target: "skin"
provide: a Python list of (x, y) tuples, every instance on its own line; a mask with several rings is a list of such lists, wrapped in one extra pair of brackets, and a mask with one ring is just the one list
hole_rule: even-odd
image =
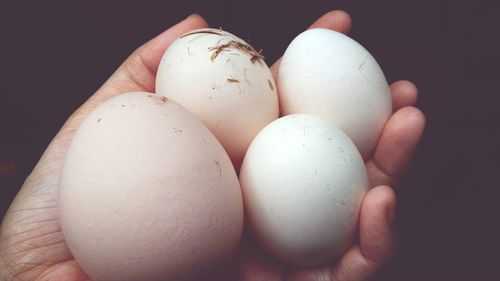
[[(76, 129), (91, 110), (106, 99), (127, 91), (141, 91), (154, 92), (155, 75), (161, 58), (168, 46), (179, 36), (194, 29), (208, 27), (204, 19), (198, 15), (192, 15), (140, 47), (126, 60), (95, 94), (90, 97), (77, 111), (73, 113), (49, 145), (36, 166), (23, 185), (10, 207), (2, 223), (0, 230), (0, 280), (50, 280), (79, 281), (90, 280), (73, 258), (65, 242), (58, 219), (58, 181), (64, 157)], [(425, 118), (421, 111), (414, 107), (418, 94), (417, 88), (410, 81), (398, 81), (391, 85), (394, 114), (387, 123), (373, 155), (366, 163), (372, 187), (365, 197), (361, 209), (359, 224), (359, 240), (342, 257), (326, 265), (314, 268), (298, 268), (288, 267), (262, 252), (246, 234), (243, 239), (241, 246), (233, 267), (228, 269), (225, 276), (232, 280), (339, 280), (350, 281), (365, 280), (376, 273), (391, 256), (394, 250), (395, 235), (392, 228), (396, 201), (395, 194), (392, 188), (404, 171), (422, 135), (425, 124)], [(319, 18), (311, 27), (329, 28), (346, 34), (351, 29), (351, 17), (343, 11), (332, 11)], [(278, 76), (279, 60), (272, 66), (273, 76)]]

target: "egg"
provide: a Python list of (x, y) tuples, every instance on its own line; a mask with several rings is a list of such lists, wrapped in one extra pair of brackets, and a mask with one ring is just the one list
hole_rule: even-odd
[(108, 100), (93, 110), (86, 118), (76, 132), (66, 155), (60, 181), (59, 204), (59, 215), (63, 233), (70, 250), (83, 270), (95, 281), (180, 280), (196, 280), (227, 262), (235, 253), (240, 242), (243, 220), (242, 198), (236, 173), (226, 152), (210, 131), (195, 117), (173, 101), (149, 93), (135, 92), (117, 96)]
[(346, 133), (356, 145), (364, 159), (368, 158), (373, 152), (385, 123), (391, 114), (392, 104), (389, 86), (381, 69), (371, 54), (357, 42), (343, 34), (331, 30), (318, 28), (308, 30), (297, 36), (290, 44), (284, 54), (280, 65), (278, 83), (281, 112), (285, 115), (296, 113), (305, 113), (320, 116), (332, 122)]
[(315, 116), (304, 114), (294, 114), (277, 119), (264, 128), (252, 142), (244, 159), (240, 173), (240, 182), (243, 194), (245, 210), (250, 229), (257, 241), (271, 254), (281, 260), (291, 264), (303, 266), (316, 265), (333, 260), (346, 250), (351, 244), (355, 237), (361, 200), (368, 189), (368, 179), (364, 162), (352, 141), (329, 121)]
[(228, 153), (237, 169), (240, 165), (243, 157), (250, 142), (261, 129), (270, 122), (278, 117), (279, 111), (277, 88), (270, 70), (264, 61), (262, 55), (247, 43), (233, 34), (217, 29), (199, 29), (183, 35), (171, 44), (161, 60), (156, 77), (156, 92), (177, 102), (187, 109), (204, 122), (219, 140)]

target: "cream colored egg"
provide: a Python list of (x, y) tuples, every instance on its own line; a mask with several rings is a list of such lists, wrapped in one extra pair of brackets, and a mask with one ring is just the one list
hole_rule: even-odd
[(296, 113), (307, 113), (322, 117), (332, 122), (346, 133), (356, 145), (362, 156), (366, 159), (371, 155), (386, 121), (390, 116), (392, 109), (390, 90), (383, 72), (371, 54), (357, 42), (343, 34), (327, 29), (310, 29), (297, 36), (290, 44), (284, 54), (280, 66), (278, 82), (279, 89), (281, 110), (284, 115)]
[(78, 128), (65, 159), (60, 182), (59, 204), (60, 220), (66, 241), (73, 255), (84, 270), (94, 281), (187, 280), (209, 272), (232, 257), (238, 247), (242, 229), (243, 215), (241, 194), (235, 170), (221, 145), (205, 126), (191, 114), (175, 103), (163, 97), (145, 93), (127, 93), (108, 100), (93, 110)]
[(172, 43), (163, 56), (158, 71), (156, 81), (156, 90), (158, 94), (171, 98), (190, 111), (206, 124), (225, 148), (237, 169), (240, 164), (248, 146), (257, 133), (267, 124), (278, 117), (279, 111), (277, 89), (270, 70), (259, 54), (249, 45), (244, 41), (230, 33), (217, 29), (201, 29), (187, 33)]
[(289, 263), (303, 266), (316, 265), (332, 261), (347, 249), (355, 238), (361, 201), (368, 188), (368, 177), (362, 158), (351, 140), (340, 130), (328, 121), (318, 117), (302, 114), (294, 114), (275, 120), (263, 129), (252, 142), (244, 159), (240, 173), (240, 183), (242, 188), (246, 215), (249, 221), (249, 227), (255, 237), (266, 250), (277, 258)]

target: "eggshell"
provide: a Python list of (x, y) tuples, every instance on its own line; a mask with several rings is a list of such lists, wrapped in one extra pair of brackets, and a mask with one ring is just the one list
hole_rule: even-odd
[(250, 228), (256, 238), (269, 253), (286, 262), (302, 266), (315, 265), (331, 261), (345, 251), (351, 244), (355, 236), (360, 205), (363, 197), (368, 188), (368, 177), (362, 158), (354, 145), (347, 136), (330, 122), (318, 117), (302, 114), (294, 114), (275, 120), (263, 129), (252, 142), (244, 159), (240, 173), (240, 183), (243, 191), (244, 205)]
[(284, 54), (280, 65), (278, 83), (279, 89), (281, 110), (284, 115), (296, 113), (307, 113), (322, 117), (332, 122), (346, 133), (356, 145), (364, 159), (368, 158), (372, 153), (386, 121), (391, 114), (392, 106), (390, 90), (382, 70), (369, 52), (354, 40), (340, 33), (331, 30), (318, 28), (306, 31), (297, 36), (291, 43)]
[(87, 274), (95, 281), (180, 280), (195, 279), (223, 263), (235, 253), (241, 237), (243, 218), (241, 191), (235, 171), (227, 155), (221, 145), (205, 126), (191, 114), (175, 103), (163, 97), (145, 93), (127, 93), (108, 100), (92, 111), (77, 130), (66, 157), (60, 181), (59, 205), (62, 229), (71, 252)]
[(171, 98), (187, 109), (203, 121), (219, 140), (228, 153), (237, 169), (240, 165), (243, 157), (250, 142), (261, 129), (279, 115), (278, 95), (275, 83), (269, 68), (250, 45), (234, 35), (218, 29), (199, 29), (184, 35), (171, 44), (165, 53), (159, 66), (156, 81), (156, 90), (158, 94)]

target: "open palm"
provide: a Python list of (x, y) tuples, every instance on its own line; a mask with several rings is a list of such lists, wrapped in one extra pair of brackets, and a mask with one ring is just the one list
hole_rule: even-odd
[[(141, 91), (154, 92), (155, 75), (162, 55), (170, 44), (183, 33), (208, 26), (204, 19), (197, 15), (193, 15), (159, 35), (136, 50), (118, 69), (101, 88), (70, 117), (50, 144), (34, 169), (23, 185), (9, 209), (0, 227), (0, 280), (50, 280), (79, 281), (90, 280), (73, 258), (65, 242), (58, 219), (58, 183), (64, 157), (76, 129), (91, 110), (108, 98), (130, 91)], [(385, 185), (393, 185), (404, 170), (414, 148), (420, 139), (425, 122), (422, 113), (413, 106), (417, 97), (417, 90), (410, 82), (400, 81), (391, 85), (394, 113), (388, 122), (372, 158), (366, 162), (372, 187), (377, 186), (369, 191), (363, 202), (360, 219), (360, 229), (359, 242), (349, 250), (338, 260), (327, 266), (304, 269), (286, 267), (254, 247), (251, 238), (245, 236), (234, 269), (230, 272), (237, 275), (240, 280), (363, 280), (377, 270), (389, 256), (392, 250), (393, 236), (390, 222), (395, 202), (394, 191)], [(346, 13), (339, 11), (334, 11), (321, 16), (311, 27), (320, 27), (333, 29), (345, 33), (350, 29), (351, 23), (350, 17)], [(279, 61), (271, 67), (276, 79), (279, 66)]]

